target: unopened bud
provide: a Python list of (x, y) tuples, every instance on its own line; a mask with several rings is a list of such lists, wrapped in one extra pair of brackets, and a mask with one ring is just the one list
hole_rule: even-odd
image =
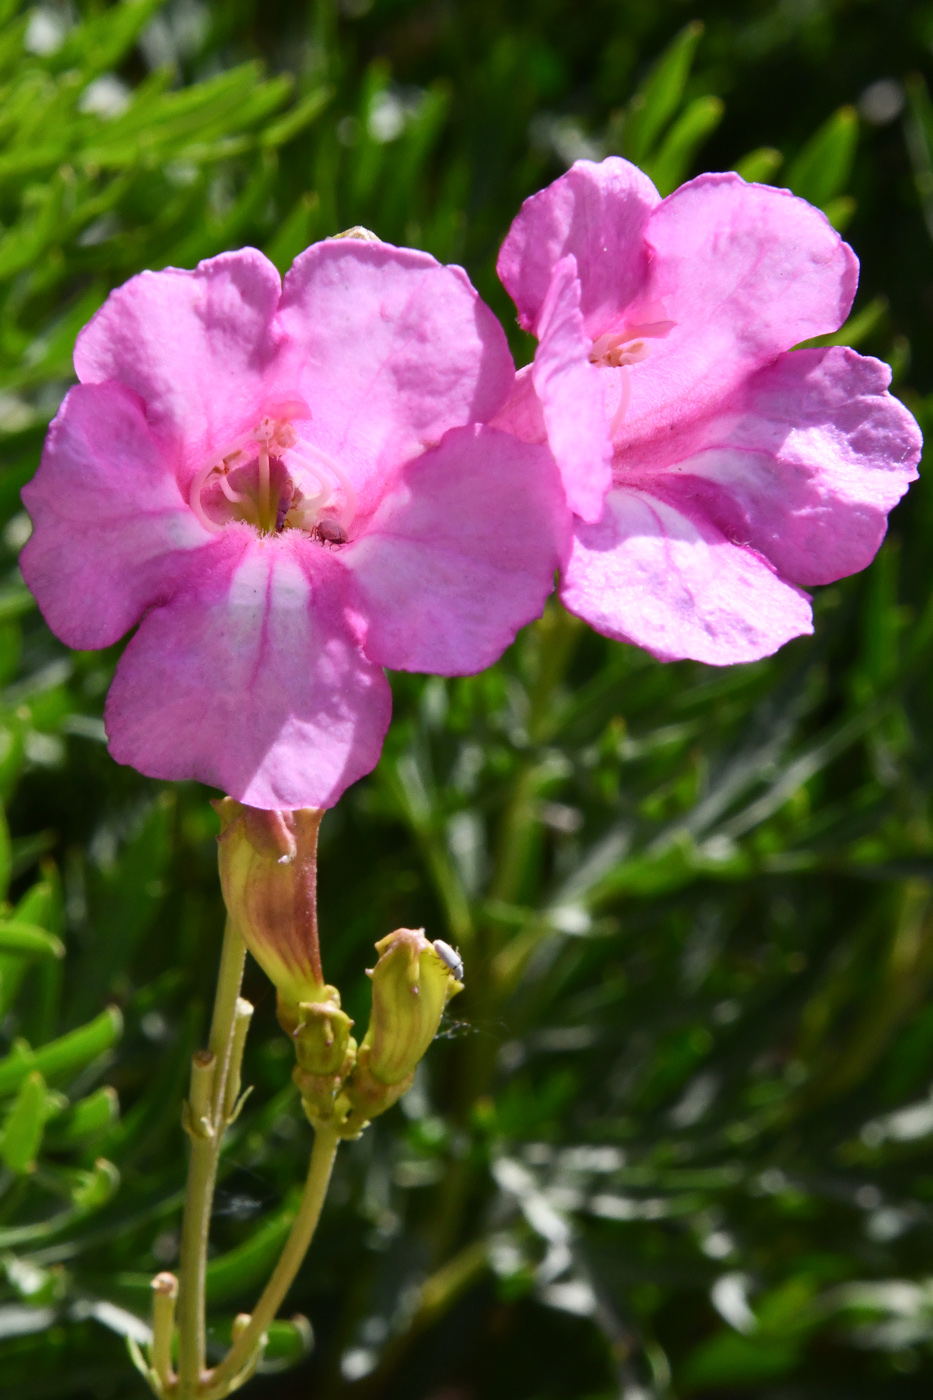
[(301, 1003), (321, 1000), (325, 990), (319, 948), (316, 909), (317, 836), (323, 811), (313, 808), (290, 811), (267, 811), (248, 807), (228, 797), (213, 803), (220, 817), (219, 864), (222, 891), (230, 918), (246, 945), (278, 989), (280, 1002), (295, 1008)]
[(353, 1022), (341, 1008), (339, 991), (334, 987), (324, 986), (322, 1000), (300, 1003), (296, 1009), (279, 1000), (279, 1022), (294, 1041), (297, 1063), (293, 1077), (301, 1093), (306, 1112), (312, 1119), (330, 1117), (334, 1110), (335, 1097), (355, 1062), (357, 1050), (356, 1042), (350, 1034)]
[(380, 957), (372, 973), (372, 1011), (369, 1027), (358, 1052), (357, 1064), (343, 1089), (357, 1117), (369, 1119), (385, 1111), (410, 1087), (415, 1069), (436, 1034), (446, 1002), (462, 989), (463, 983), (456, 978), (447, 960), (424, 935), (423, 930), (398, 929), (375, 945)]
[(332, 240), (345, 239), (350, 239), (364, 241), (380, 241), (377, 235), (370, 230), (360, 225), (355, 225), (335, 235), (331, 235)]

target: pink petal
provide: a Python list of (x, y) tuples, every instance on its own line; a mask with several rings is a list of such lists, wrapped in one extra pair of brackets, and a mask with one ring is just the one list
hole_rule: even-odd
[(281, 289), (277, 269), (258, 251), (248, 248), (202, 261), (194, 271), (174, 269), (139, 274), (114, 291), (78, 337), (74, 359), (78, 378), (86, 384), (117, 380), (143, 398), (150, 427), (175, 454), (173, 465), (186, 485), (195, 471), (229, 442), (256, 423), (270, 394), (280, 397), (274, 371), (283, 339), (272, 323)]
[(373, 660), (392, 668), (454, 675), (475, 673), (496, 660), (522, 626), (540, 615), (566, 544), (568, 521), (558, 474), (547, 448), (524, 444), (494, 429), (475, 428), (450, 431), (438, 448), (408, 466), (395, 492), (384, 501), (365, 536), (340, 553), (354, 580), (357, 612), (367, 619), (366, 654)]
[(382, 243), (339, 239), (316, 244), (299, 256), (285, 279), (279, 322), (292, 338), (297, 391), (311, 409), (311, 431), (315, 444), (346, 467), (360, 496), (363, 514), (375, 508), (387, 473), (440, 440), (449, 428), (489, 419), (508, 400), (515, 372), (503, 330), (460, 268), (442, 266), (427, 254)]
[(806, 585), (825, 584), (858, 571), (870, 564), (885, 534), (888, 514), (916, 477), (922, 443), (920, 432), (909, 411), (886, 391), (891, 375), (888, 365), (844, 348), (800, 350), (783, 356), (747, 381), (731, 412), (699, 426), (683, 445), (660, 442), (659, 450), (671, 465), (663, 474), (652, 475), (650, 487), (714, 521), (729, 538), (746, 543), (767, 557), (784, 576)]
[(615, 324), (619, 312), (640, 292), (647, 274), (648, 252), (643, 239), (649, 216), (661, 197), (649, 179), (638, 168), (621, 158), (610, 157), (600, 163), (578, 160), (565, 175), (525, 201), (500, 251), (496, 270), (518, 309), (520, 324), (527, 330), (533, 330), (548, 292), (553, 268), (563, 256), (575, 255), (582, 287), (581, 310), (591, 341)]
[(112, 645), (153, 605), (173, 592), (201, 546), (211, 549), (211, 537), (195, 520), (166, 461), (165, 450), (152, 435), (137, 395), (117, 384), (77, 386), (69, 392), (50, 429), (38, 472), (21, 494), (36, 528), (20, 557), (22, 573), (52, 630), (71, 647), (90, 649)]
[(504, 405), (489, 422), (489, 426), (508, 433), (524, 442), (538, 444), (547, 444), (547, 433), (540, 401), (535, 390), (533, 379), (533, 364), (528, 364), (517, 372), (512, 392)]
[(596, 525), (578, 524), (560, 595), (567, 607), (604, 635), (642, 647), (660, 660), (691, 658), (714, 666), (751, 661), (771, 654), (792, 637), (812, 632), (811, 611), (805, 594), (780, 578), (758, 554), (729, 542), (713, 525), (689, 517), (648, 493), (633, 489), (616, 489), (608, 494), (603, 518)]
[(598, 521), (611, 480), (612, 446), (604, 403), (604, 372), (589, 362), (591, 340), (585, 331), (580, 306), (581, 291), (575, 258), (570, 254), (558, 262), (538, 318), (539, 346), (534, 359), (533, 383), (540, 400), (550, 447), (559, 466), (569, 507), (585, 521)]
[(346, 575), (320, 546), (290, 534), (259, 541), (246, 528), (227, 527), (209, 573), (146, 616), (120, 662), (106, 705), (106, 723), (113, 757), (153, 777), (168, 779), (198, 778), (249, 805), (269, 809), (333, 805), (345, 788), (376, 765), (390, 717), (391, 696), (383, 673), (363, 657), (345, 616)]
[(639, 302), (628, 309), (627, 320), (632, 323), (665, 314), (675, 324), (664, 337), (649, 340), (649, 356), (632, 370), (632, 398), (619, 441), (634, 442), (726, 406), (727, 398), (747, 376), (806, 338), (837, 329), (847, 316), (857, 284), (858, 266), (854, 255), (820, 212), (786, 190), (747, 184), (734, 174), (707, 174), (687, 183), (657, 206), (651, 217), (646, 236), (652, 252), (650, 272)]

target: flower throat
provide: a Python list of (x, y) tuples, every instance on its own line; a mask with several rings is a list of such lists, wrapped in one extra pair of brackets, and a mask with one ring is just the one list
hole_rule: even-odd
[(301, 438), (290, 420), (294, 417), (308, 418), (305, 404), (290, 403), (271, 407), (255, 427), (195, 473), (189, 492), (189, 505), (204, 527), (216, 534), (232, 523), (249, 523), (260, 535), (275, 535), (289, 529), (298, 529), (324, 545), (345, 544), (357, 509), (357, 495), (344, 470), (325, 451)]

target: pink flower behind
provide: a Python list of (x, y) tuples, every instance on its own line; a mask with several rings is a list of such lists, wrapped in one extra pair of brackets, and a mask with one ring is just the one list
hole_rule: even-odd
[(550, 452), (485, 425), (511, 394), (515, 373), (501, 329), (459, 268), (443, 267), (425, 254), (368, 241), (329, 240), (302, 253), (284, 280), (255, 249), (225, 254), (188, 271), (143, 272), (115, 292), (80, 335), (74, 356), (78, 378), (51, 427), (39, 471), (22, 495), (36, 527), (22, 555), (23, 573), (53, 631), (74, 648), (105, 647), (139, 624), (121, 660), (105, 708), (113, 757), (157, 778), (200, 778), (250, 806), (273, 809), (327, 806), (378, 760), (391, 709), (383, 666), (464, 675), (489, 665), (542, 607), (564, 547), (566, 510)]
[(809, 600), (798, 585), (823, 584), (865, 568), (884, 539), (887, 515), (915, 477), (921, 442), (916, 422), (888, 392), (888, 366), (843, 348), (792, 351), (794, 344), (839, 328), (848, 313), (857, 284), (857, 259), (821, 213), (787, 191), (746, 184), (736, 175), (703, 175), (662, 200), (646, 176), (624, 160), (611, 157), (600, 164), (583, 161), (523, 205), (501, 249), (498, 273), (518, 308), (520, 324), (539, 338), (534, 364), (519, 374), (511, 400), (494, 421), (527, 442), (549, 442), (577, 521), (560, 591), (565, 605), (606, 635), (642, 646), (663, 660), (688, 657), (716, 665), (769, 655), (790, 638), (813, 630)]

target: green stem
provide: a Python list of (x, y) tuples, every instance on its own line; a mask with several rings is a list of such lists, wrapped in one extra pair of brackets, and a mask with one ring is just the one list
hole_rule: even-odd
[(314, 1235), (328, 1187), (339, 1141), (337, 1131), (332, 1126), (322, 1125), (316, 1128), (309, 1169), (298, 1210), (280, 1259), (247, 1324), (237, 1337), (227, 1355), (211, 1374), (206, 1389), (206, 1394), (217, 1400), (229, 1393), (230, 1387), (261, 1345), (263, 1334), (273, 1320), (299, 1269)]
[(215, 1110), (222, 1106), (229, 1072), (234, 1029), (237, 1017), (237, 1003), (240, 993), (245, 963), (246, 949), (242, 938), (228, 919), (226, 924), (208, 1046), (216, 1058), (217, 1067), (213, 1100)]
[(224, 1112), (226, 1084), (232, 1068), (231, 1061), (239, 993), (244, 969), (245, 945), (229, 919), (225, 929), (210, 1035), (210, 1055), (196, 1055), (192, 1077), (192, 1100), (202, 1098), (205, 1068), (212, 1060), (213, 1070), (207, 1114), (195, 1115), (188, 1106), (188, 1125), (191, 1147), (182, 1229), (179, 1275), (178, 1324), (179, 1349), (178, 1400), (193, 1400), (198, 1394), (205, 1366), (206, 1335), (205, 1298), (208, 1234), (220, 1148), (226, 1123)]

